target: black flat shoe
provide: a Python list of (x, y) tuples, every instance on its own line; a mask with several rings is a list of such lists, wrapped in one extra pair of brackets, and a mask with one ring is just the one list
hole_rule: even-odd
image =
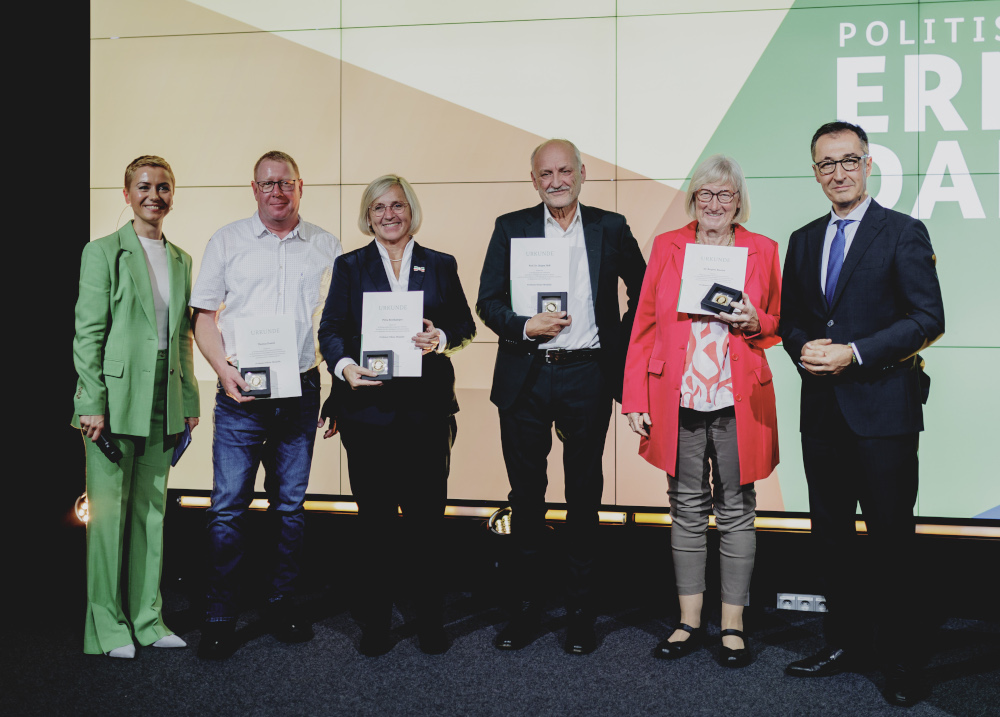
[(721, 646), (719, 661), (721, 665), (725, 667), (738, 668), (743, 667), (749, 664), (751, 660), (751, 652), (749, 646), (749, 642), (742, 631), (734, 629), (725, 629), (720, 632), (720, 637), (733, 636), (741, 638), (744, 644), (743, 648), (732, 649), (724, 645)]
[(687, 640), (675, 642), (670, 642), (668, 638), (660, 642), (653, 651), (653, 657), (660, 659), (677, 659), (688, 655), (698, 649), (701, 645), (703, 633), (703, 628), (699, 627), (695, 628), (681, 622), (677, 629), (688, 632), (690, 636)]
[(563, 648), (567, 653), (575, 655), (584, 655), (593, 652), (596, 648), (597, 643), (593, 617), (581, 611), (570, 614), (567, 630), (566, 641)]
[(841, 648), (827, 646), (817, 653), (804, 659), (789, 664), (784, 670), (787, 675), (797, 677), (823, 677), (835, 675), (853, 669), (856, 663), (853, 653), (846, 651)]
[(886, 683), (882, 693), (885, 700), (894, 706), (909, 707), (924, 699), (930, 692), (929, 687), (924, 679), (922, 670), (907, 669), (901, 666), (897, 665), (885, 670)]

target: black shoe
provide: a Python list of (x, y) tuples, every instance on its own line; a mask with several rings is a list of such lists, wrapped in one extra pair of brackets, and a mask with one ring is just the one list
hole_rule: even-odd
[(668, 638), (660, 642), (653, 651), (653, 656), (660, 659), (677, 659), (686, 656), (700, 647), (703, 634), (703, 628), (699, 627), (695, 628), (681, 622), (677, 629), (688, 632), (690, 636), (687, 640), (674, 642), (670, 642)]
[(594, 626), (594, 617), (581, 610), (568, 611), (569, 618), (564, 648), (567, 653), (577, 655), (584, 655), (593, 652), (596, 648), (596, 636)]
[(235, 652), (239, 645), (235, 636), (235, 621), (223, 621), (219, 622), (206, 622), (203, 626), (197, 656), (202, 659), (215, 660), (223, 660), (229, 658)]
[(368, 657), (377, 657), (385, 654), (389, 652), (393, 646), (388, 629), (363, 627), (359, 648), (360, 653)]
[(926, 697), (929, 693), (929, 688), (926, 684), (921, 670), (906, 669), (901, 665), (897, 665), (885, 670), (886, 685), (882, 693), (888, 703), (896, 706), (907, 707), (914, 705)]
[(735, 649), (722, 645), (721, 647), (719, 661), (722, 666), (727, 667), (738, 668), (743, 667), (749, 664), (751, 660), (751, 652), (749, 646), (749, 642), (742, 631), (734, 629), (723, 629), (720, 634), (723, 637), (732, 635), (741, 638), (745, 647)]
[(418, 629), (418, 647), (423, 653), (433, 655), (442, 654), (450, 648), (451, 642), (443, 626), (439, 624)]
[(826, 646), (819, 652), (809, 657), (789, 664), (785, 669), (785, 673), (790, 676), (803, 677), (823, 677), (835, 675), (845, 671), (849, 671), (856, 666), (853, 654), (841, 648)]
[(284, 643), (299, 643), (311, 640), (314, 636), (314, 632), (310, 623), (304, 620), (299, 610), (286, 598), (272, 603), (267, 607), (266, 616), (271, 634), (278, 640)]
[(501, 650), (518, 650), (531, 643), (537, 635), (541, 620), (541, 610), (536, 604), (530, 601), (523, 601), (520, 610), (498, 634), (494, 639), (494, 646)]

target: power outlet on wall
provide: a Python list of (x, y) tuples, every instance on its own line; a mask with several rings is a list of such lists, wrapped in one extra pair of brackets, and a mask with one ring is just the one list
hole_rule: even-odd
[(816, 595), (785, 593), (777, 593), (777, 608), (781, 609), (814, 612), (827, 612), (826, 601), (824, 596)]

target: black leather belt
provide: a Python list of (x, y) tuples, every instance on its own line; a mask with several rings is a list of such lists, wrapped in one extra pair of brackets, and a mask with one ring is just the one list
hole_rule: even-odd
[(590, 349), (569, 350), (561, 349), (539, 349), (535, 351), (535, 356), (548, 364), (567, 364), (599, 359), (600, 349)]

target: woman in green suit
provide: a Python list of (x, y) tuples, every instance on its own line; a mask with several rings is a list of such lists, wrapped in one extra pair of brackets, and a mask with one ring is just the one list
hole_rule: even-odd
[[(73, 357), (78, 375), (73, 425), (85, 433), (89, 519), (87, 530), (87, 607), (84, 652), (132, 659), (136, 643), (161, 647), (185, 647), (185, 643), (164, 624), (161, 613), (160, 579), (167, 477), (177, 435), (198, 424), (199, 396), (193, 369), (192, 335), (188, 303), (191, 287), (191, 257), (163, 237), (162, 224), (173, 203), (174, 177), (169, 164), (158, 156), (140, 156), (126, 167), (124, 194), (135, 218), (113, 234), (91, 242), (83, 249)], [(102, 434), (119, 448), (123, 457), (115, 464), (94, 443)], [(128, 605), (122, 605), (122, 554), (128, 554)]]

